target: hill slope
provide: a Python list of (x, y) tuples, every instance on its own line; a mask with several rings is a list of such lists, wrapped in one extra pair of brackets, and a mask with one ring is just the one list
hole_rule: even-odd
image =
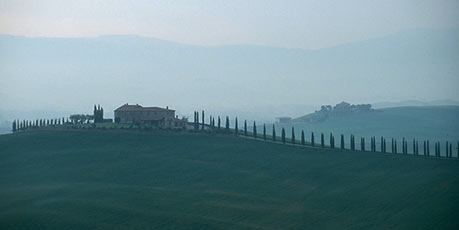
[(457, 215), (459, 208), (459, 161), (385, 154), (378, 154), (307, 149), (235, 138), (199, 135), (158, 134), (114, 131), (33, 131), (0, 136), (0, 229), (66, 228), (104, 228), (111, 229), (138, 228), (163, 229), (267, 229), (346, 228), (453, 229), (459, 226)]

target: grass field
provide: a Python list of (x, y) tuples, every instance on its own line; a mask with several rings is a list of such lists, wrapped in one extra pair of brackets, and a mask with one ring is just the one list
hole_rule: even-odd
[(303, 148), (225, 136), (112, 130), (46, 130), (34, 130), (0, 136), (0, 229), (140, 229), (384, 229), (459, 229), (459, 160), (429, 158), (376, 153)]

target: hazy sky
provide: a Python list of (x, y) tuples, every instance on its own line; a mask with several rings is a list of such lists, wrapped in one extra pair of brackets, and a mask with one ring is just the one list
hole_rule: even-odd
[(376, 1), (362, 0), (343, 1), (331, 0), (286, 0), (282, 1), (262, 0), (233, 0), (229, 1), (215, 0), (135, 0), (113, 0), (109, 1), (95, 0), (0, 0), (0, 33), (31, 36), (62, 37), (77, 37), (96, 36), (106, 34), (134, 34), (201, 45), (242, 44), (255, 44), (273, 46), (303, 48), (319, 48), (381, 36), (403, 30), (417, 28), (450, 28), (459, 26), (459, 1), (445, 0), (380, 0)]

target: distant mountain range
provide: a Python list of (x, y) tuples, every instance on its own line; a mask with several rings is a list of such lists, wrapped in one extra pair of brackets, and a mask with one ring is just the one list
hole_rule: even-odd
[[(261, 114), (254, 108), (277, 107), (284, 105), (311, 105), (344, 100), (357, 103), (364, 103), (381, 99), (394, 100), (401, 98), (443, 98), (458, 99), (459, 47), (459, 29), (445, 30), (417, 30), (405, 31), (384, 37), (316, 50), (291, 49), (250, 45), (233, 45), (210, 47), (197, 46), (132, 35), (113, 35), (90, 38), (35, 38), (5, 35), (0, 35), (0, 107), (6, 110), (39, 110), (43, 109), (80, 111), (93, 104), (102, 104), (108, 111), (126, 102), (148, 105), (184, 108), (186, 112), (204, 108), (217, 108), (221, 111), (244, 107), (246, 113)], [(383, 104), (374, 107), (388, 106)]]
[(459, 101), (451, 100), (440, 100), (430, 101), (410, 100), (404, 100), (406, 101), (392, 102), (380, 102), (372, 104), (373, 108), (377, 108), (375, 109), (382, 108), (399, 107), (412, 106), (430, 106), (451, 105), (459, 105)]

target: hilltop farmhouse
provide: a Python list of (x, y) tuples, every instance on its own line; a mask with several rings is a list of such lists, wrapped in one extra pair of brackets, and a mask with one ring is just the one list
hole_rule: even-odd
[(185, 118), (179, 119), (175, 114), (175, 110), (169, 109), (168, 107), (164, 108), (156, 107), (144, 107), (138, 104), (134, 105), (124, 104), (115, 110), (114, 113), (115, 123), (123, 123), (138, 124), (149, 125), (157, 127), (166, 128), (185, 128), (187, 123), (187, 119)]

